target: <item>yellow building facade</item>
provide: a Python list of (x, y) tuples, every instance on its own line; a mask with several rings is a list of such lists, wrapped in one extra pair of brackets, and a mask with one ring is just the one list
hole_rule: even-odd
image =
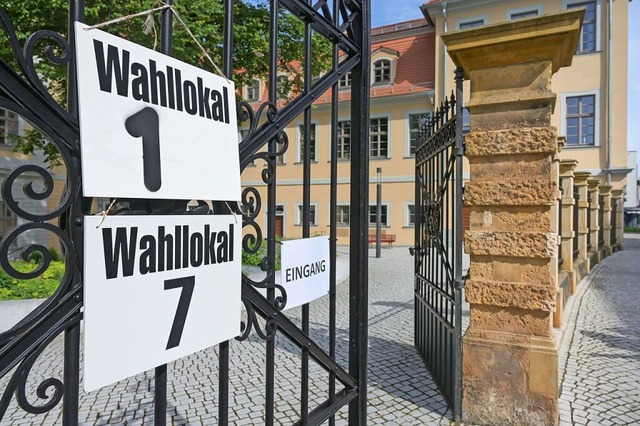
[[(415, 178), (414, 151), (419, 127), (433, 111), (434, 81), (434, 31), (423, 18), (373, 29), (371, 57), (370, 158), (370, 234), (375, 231), (377, 169), (381, 168), (382, 200), (382, 232), (395, 237), (395, 245), (414, 245), (414, 182)], [(302, 160), (304, 121), (302, 114), (287, 127), (288, 149), (277, 161), (277, 187), (276, 234), (285, 239), (301, 238), (302, 234), (303, 165)], [(311, 210), (310, 235), (329, 234), (330, 211), (331, 125), (330, 109), (331, 93), (329, 90), (315, 102), (311, 114)], [(337, 229), (338, 244), (348, 244), (350, 215), (349, 197), (350, 155), (350, 90), (350, 76), (346, 75), (339, 83), (338, 144)], [(266, 201), (266, 185), (260, 177), (265, 164), (259, 160), (244, 169), (242, 176), (242, 187), (255, 187)], [(242, 94), (256, 110), (267, 98), (264, 81), (254, 80), (253, 84), (243, 88)], [(266, 230), (266, 212), (257, 222)], [(240, 137), (247, 133), (247, 129), (240, 126)]]
[[(424, 16), (435, 29), (436, 35), (435, 53), (436, 71), (436, 101), (453, 89), (453, 64), (440, 37), (444, 33), (559, 12), (575, 8), (585, 8), (585, 14), (579, 45), (571, 66), (560, 70), (553, 78), (551, 90), (557, 94), (555, 109), (552, 116), (552, 125), (557, 128), (561, 137), (566, 137), (566, 144), (560, 154), (560, 160), (578, 160), (576, 171), (586, 172), (617, 189), (624, 189), (629, 171), (627, 163), (627, 114), (628, 0), (432, 0), (421, 6)], [(469, 90), (467, 81), (465, 93), (468, 99)]]
[[(395, 235), (395, 245), (413, 245), (415, 212), (414, 159), (412, 150), (419, 126), (454, 89), (454, 66), (440, 37), (444, 33), (558, 12), (574, 8), (585, 8), (585, 17), (579, 45), (571, 67), (561, 69), (554, 77), (551, 90), (558, 94), (551, 122), (567, 140), (559, 159), (579, 161), (575, 172), (587, 172), (615, 189), (624, 189), (629, 171), (627, 163), (627, 56), (628, 0), (432, 0), (420, 7), (425, 18), (373, 29), (371, 58), (370, 195), (370, 234), (375, 231), (376, 169), (381, 168), (383, 233)], [(303, 120), (301, 116), (286, 129), (290, 145), (277, 166), (277, 234), (286, 239), (302, 237), (302, 168), (301, 155)], [(329, 234), (330, 132), (330, 91), (316, 102), (312, 111), (311, 235)], [(348, 138), (349, 106), (345, 101), (339, 113), (338, 192), (338, 244), (347, 244), (349, 218), (348, 193), (349, 173), (348, 148), (343, 147)], [(264, 165), (257, 162), (242, 173), (243, 186), (255, 187), (264, 195), (267, 189), (260, 176)], [(242, 95), (256, 107), (266, 101), (266, 83), (254, 79), (254, 84), (242, 89)], [(348, 75), (339, 83), (342, 89), (350, 86)], [(339, 91), (339, 100), (348, 100), (348, 91)], [(469, 82), (465, 82), (465, 97), (469, 96)], [(266, 224), (264, 212), (260, 224)]]

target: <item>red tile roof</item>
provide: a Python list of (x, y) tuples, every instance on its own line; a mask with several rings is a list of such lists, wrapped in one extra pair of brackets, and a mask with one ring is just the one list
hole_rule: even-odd
[[(416, 35), (415, 28), (429, 27), (426, 20), (422, 18), (381, 27), (372, 30), (375, 35), (372, 40), (371, 50), (372, 54), (372, 63), (376, 58), (376, 53), (383, 53), (393, 52), (397, 59), (393, 84), (371, 86), (371, 99), (406, 94), (427, 92), (434, 89), (435, 73), (435, 31), (420, 31)], [(331, 102), (331, 90), (327, 90), (315, 103), (321, 103)], [(266, 83), (260, 101), (251, 104), (256, 108), (268, 98)], [(339, 92), (339, 101), (350, 99), (350, 90), (343, 90)], [(299, 69), (299, 64), (292, 64), (292, 68)], [(279, 108), (287, 101), (278, 101)], [(408, 35), (402, 34), (410, 30)]]

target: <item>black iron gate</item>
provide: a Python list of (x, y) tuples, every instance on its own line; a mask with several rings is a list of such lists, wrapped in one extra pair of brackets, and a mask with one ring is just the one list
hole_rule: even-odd
[[(370, 5), (368, 0), (270, 0), (265, 6), (268, 10), (264, 37), (269, 39), (269, 55), (265, 57), (268, 100), (255, 109), (247, 102), (239, 102), (238, 117), (250, 129), (239, 144), (241, 171), (256, 161), (264, 165), (262, 176), (266, 192), (254, 187), (244, 188), (239, 210), (243, 212), (243, 251), (254, 253), (265, 243), (267, 250), (261, 267), (266, 277), (258, 281), (242, 276), (242, 299), (246, 314), (239, 342), (249, 339), (264, 341), (264, 409), (259, 418), (269, 425), (275, 422), (276, 370), (286, 368), (275, 356), (278, 343), (286, 341), (300, 353), (299, 408), (290, 415), (288, 421), (306, 424), (335, 423), (336, 413), (347, 405), (349, 425), (366, 423), (367, 333), (368, 122), (370, 35)], [(53, 200), (54, 184), (51, 171), (36, 165), (23, 165), (10, 172), (2, 183), (2, 198), (12, 213), (22, 219), (18, 226), (3, 237), (0, 247), (0, 265), (12, 276), (20, 280), (41, 276), (47, 269), (52, 258), (43, 244), (27, 244), (21, 252), (23, 259), (37, 253), (40, 261), (33, 272), (19, 272), (9, 262), (18, 237), (29, 231), (41, 230), (56, 236), (62, 248), (66, 271), (55, 293), (17, 325), (0, 335), (0, 422), (5, 424), (9, 405), (22, 410), (22, 419), (59, 410), (62, 425), (78, 424), (81, 343), (83, 246), (83, 216), (90, 213), (93, 200), (81, 197), (80, 154), (73, 40), (47, 29), (35, 32), (25, 41), (19, 40), (8, 14), (0, 8), (0, 24), (14, 58), (0, 58), (0, 108), (16, 112), (48, 138), (61, 155), (66, 171), (62, 201)], [(328, 317), (323, 318), (329, 333), (324, 341), (309, 336), (323, 334), (310, 329), (310, 306), (303, 305), (300, 324), (282, 311), (287, 301), (284, 289), (275, 282), (276, 250), (277, 159), (288, 149), (285, 127), (302, 114), (305, 125), (304, 144), (310, 147), (311, 104), (327, 91), (331, 91), (331, 149), (330, 270), (331, 278)], [(337, 357), (336, 256), (338, 81), (350, 72), (351, 145), (349, 302), (346, 353)], [(304, 28), (300, 92), (284, 105), (278, 102), (279, 36), (279, 14), (283, 11), (299, 19)], [(223, 342), (217, 350), (219, 382), (210, 406), (215, 414), (204, 421), (229, 424), (230, 342)], [(43, 83), (35, 67), (42, 60), (68, 68), (67, 109), (56, 102), (47, 90), (55, 90)], [(234, 9), (240, 1), (224, 0), (224, 21), (213, 23), (223, 31), (223, 45), (208, 48), (222, 50), (223, 73), (234, 76)], [(167, 365), (157, 367), (148, 386), (153, 389), (153, 416), (144, 418), (160, 425), (166, 423), (168, 370)], [(60, 377), (47, 371), (47, 377), (31, 377), (34, 365), (53, 340), (64, 335), (63, 372)], [(310, 237), (311, 149), (303, 153), (302, 237)], [(312, 41), (314, 33), (330, 43), (330, 65), (320, 78), (311, 73)], [(140, 207), (152, 215), (158, 209), (187, 210), (186, 202), (129, 200), (129, 208)], [(172, 54), (173, 32), (173, 11), (162, 7), (161, 51)], [(31, 213), (13, 198), (17, 191), (30, 200), (59, 203), (47, 213)], [(73, 21), (85, 21), (84, 0), (69, 0), (68, 34), (73, 34)], [(205, 214), (223, 214), (237, 209), (229, 202), (215, 200)], [(310, 382), (310, 359), (323, 371), (326, 380)], [(34, 51), (38, 43), (48, 45), (37, 60)], [(25, 176), (30, 182), (22, 188), (16, 183)], [(260, 227), (266, 210), (266, 230)], [(174, 1), (154, 2), (172, 7)], [(326, 388), (318, 389), (318, 383), (326, 384)]]
[(456, 70), (456, 93), (444, 101), (428, 123), (423, 126), (416, 153), (416, 208), (415, 247), (413, 251), (415, 264), (415, 345), (450, 404), (455, 418), (461, 418), (461, 312), (463, 281), (462, 270), (463, 145), (462, 122), (462, 70)]

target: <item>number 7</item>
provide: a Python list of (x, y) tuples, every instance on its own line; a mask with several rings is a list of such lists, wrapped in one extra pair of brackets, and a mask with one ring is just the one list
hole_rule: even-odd
[(166, 348), (166, 350), (179, 346), (186, 320), (187, 315), (195, 284), (195, 276), (188, 276), (164, 281), (164, 289), (167, 290), (183, 287), (181, 293), (173, 323)]

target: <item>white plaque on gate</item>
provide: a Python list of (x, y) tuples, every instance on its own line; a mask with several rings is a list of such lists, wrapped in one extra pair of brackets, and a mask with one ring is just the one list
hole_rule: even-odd
[(108, 216), (103, 220), (98, 216), (85, 216), (84, 279), (84, 390), (90, 391), (177, 359), (234, 337), (240, 334), (241, 310), (241, 217), (229, 215), (176, 216)]
[(169, 199), (240, 200), (240, 176), (234, 83), (229, 80), (105, 32), (75, 23), (83, 187), (84, 196)]

